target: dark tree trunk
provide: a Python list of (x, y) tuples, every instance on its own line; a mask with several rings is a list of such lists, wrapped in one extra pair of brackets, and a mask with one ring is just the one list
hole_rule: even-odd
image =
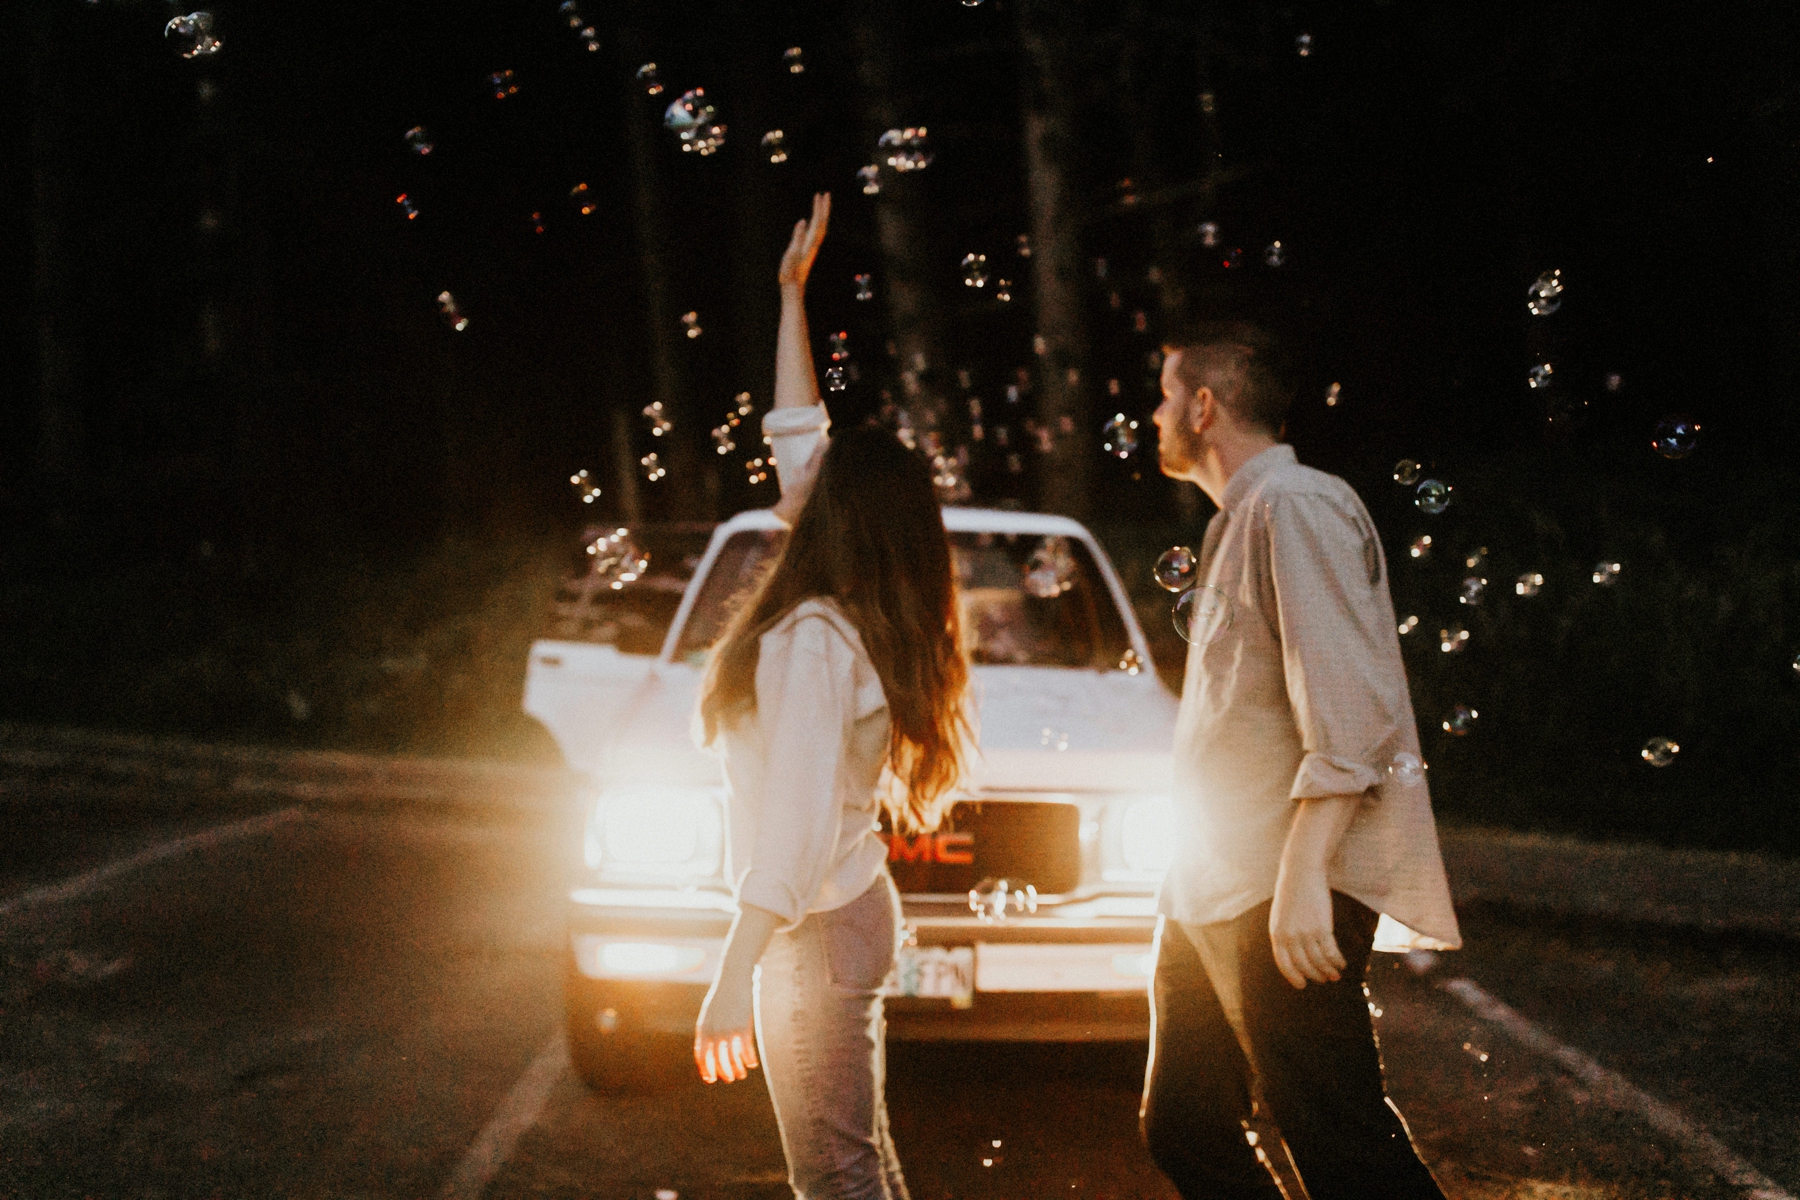
[(1046, 511), (1082, 518), (1088, 511), (1091, 443), (1086, 386), (1087, 346), (1079, 289), (1082, 257), (1079, 228), (1066, 167), (1074, 147), (1072, 100), (1066, 89), (1080, 35), (1079, 10), (1064, 0), (1020, 0), (1017, 10), (1025, 53), (1022, 117), (1039, 337), (1038, 419), (1050, 432), (1050, 449), (1040, 464), (1039, 504)]

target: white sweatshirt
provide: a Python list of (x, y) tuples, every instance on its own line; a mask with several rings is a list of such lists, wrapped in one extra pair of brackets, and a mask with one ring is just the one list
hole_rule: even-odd
[(889, 848), (877, 832), (879, 809), (876, 788), (889, 751), (890, 721), (884, 690), (854, 626), (832, 599), (820, 597), (803, 601), (761, 636), (756, 681), (756, 710), (723, 731), (729, 829), (728, 876), (740, 901), (773, 912), (790, 928), (810, 913), (836, 909), (860, 897), (882, 873)]

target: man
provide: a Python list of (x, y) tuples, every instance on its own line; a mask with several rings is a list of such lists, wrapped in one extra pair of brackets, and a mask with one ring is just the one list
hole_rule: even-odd
[(1185, 1198), (1280, 1197), (1275, 1181), (1246, 1135), (1255, 1080), (1312, 1200), (1443, 1198), (1384, 1093), (1379, 1057), (1362, 983), (1380, 919), (1384, 949), (1460, 946), (1430, 808), (1381, 547), (1365, 508), (1344, 480), (1300, 465), (1280, 439), (1291, 400), (1273, 360), (1273, 341), (1252, 326), (1203, 327), (1165, 346), (1163, 402), (1155, 414), (1162, 471), (1200, 486), (1219, 506), (1203, 541), (1175, 753), (1178, 847), (1164, 886), (1152, 996), (1153, 1034), (1141, 1119), (1150, 1153)]

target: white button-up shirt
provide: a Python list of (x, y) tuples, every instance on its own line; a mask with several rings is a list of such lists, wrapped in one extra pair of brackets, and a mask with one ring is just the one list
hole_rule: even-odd
[(1284, 845), (1300, 800), (1358, 794), (1362, 801), (1326, 872), (1329, 885), (1387, 916), (1376, 942), (1382, 950), (1418, 946), (1452, 948), (1461, 945), (1422, 771), (1409, 769), (1421, 751), (1380, 543), (1362, 501), (1344, 480), (1298, 464), (1291, 446), (1277, 445), (1252, 458), (1232, 476), (1204, 539), (1198, 571), (1203, 588), (1192, 633), (1175, 744), (1178, 847), (1160, 897), (1161, 911), (1179, 920), (1201, 923), (1229, 920), (1273, 896)]

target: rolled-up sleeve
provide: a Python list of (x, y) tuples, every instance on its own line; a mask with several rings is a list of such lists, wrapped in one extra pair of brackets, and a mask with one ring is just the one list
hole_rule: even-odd
[(756, 677), (757, 710), (765, 734), (766, 768), (764, 801), (751, 856), (751, 867), (740, 885), (739, 900), (777, 914), (788, 927), (803, 919), (829, 876), (843, 816), (838, 781), (846, 750), (848, 727), (854, 718), (854, 650), (825, 617), (806, 617), (764, 636)]
[(1283, 495), (1270, 503), (1267, 513), (1272, 585), (1279, 622), (1286, 688), (1304, 752), (1289, 795), (1294, 800), (1366, 793), (1384, 780), (1384, 755), (1396, 730), (1407, 692), (1382, 573), (1385, 569), (1372, 523), (1354, 498), (1304, 493)]

